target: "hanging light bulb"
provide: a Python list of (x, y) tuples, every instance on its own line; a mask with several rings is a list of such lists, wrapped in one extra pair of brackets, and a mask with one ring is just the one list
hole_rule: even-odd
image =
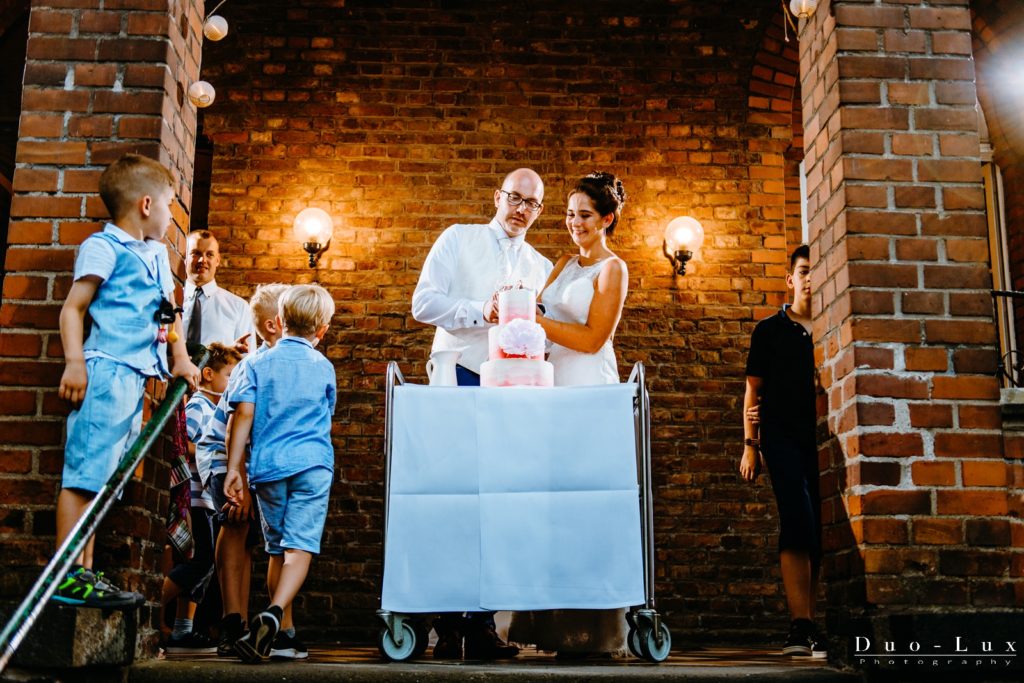
[(205, 21), (203, 27), (203, 33), (206, 38), (215, 42), (223, 39), (228, 34), (228, 22), (224, 17), (217, 15), (211, 15)]
[(214, 101), (216, 94), (214, 87), (208, 82), (204, 81), (196, 81), (188, 88), (188, 99), (198, 108), (204, 108), (210, 106)]
[(789, 6), (791, 13), (798, 18), (805, 19), (809, 18), (815, 11), (818, 4), (818, 0), (791, 0)]

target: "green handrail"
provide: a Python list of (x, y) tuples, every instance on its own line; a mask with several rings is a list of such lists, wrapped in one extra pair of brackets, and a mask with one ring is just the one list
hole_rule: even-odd
[[(70, 568), (113, 505), (118, 496), (131, 478), (139, 463), (150, 450), (163, 428), (186, 393), (188, 386), (184, 379), (178, 378), (170, 386), (163, 402), (152, 415), (131, 447), (122, 457), (115, 471), (90, 503), (77, 523), (0, 633), (0, 674), (5, 670), (16, 650), (23, 641), (57, 588), (60, 579), (66, 575)], [(209, 360), (209, 352), (201, 346), (191, 358), (201, 370)]]

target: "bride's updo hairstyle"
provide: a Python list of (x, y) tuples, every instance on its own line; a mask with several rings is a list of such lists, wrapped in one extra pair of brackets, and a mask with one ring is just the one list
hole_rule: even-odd
[(592, 201), (596, 209), (601, 216), (614, 215), (612, 223), (606, 228), (605, 233), (608, 237), (612, 235), (620, 217), (621, 210), (627, 199), (627, 195), (622, 183), (613, 174), (605, 172), (595, 172), (587, 175), (579, 180), (569, 193), (569, 197), (580, 192), (586, 194)]

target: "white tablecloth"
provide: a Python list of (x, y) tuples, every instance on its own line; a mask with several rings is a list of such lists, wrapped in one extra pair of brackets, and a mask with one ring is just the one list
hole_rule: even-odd
[(644, 602), (641, 536), (632, 404), (635, 384), (586, 387), (484, 389), (403, 385), (394, 390), (391, 490), (381, 607), (396, 612), (626, 607)]

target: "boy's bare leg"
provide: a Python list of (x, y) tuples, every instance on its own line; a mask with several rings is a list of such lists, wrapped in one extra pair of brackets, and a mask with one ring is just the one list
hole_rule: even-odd
[[(83, 515), (94, 496), (84, 494), (75, 490), (65, 488), (60, 491), (57, 503), (56, 526), (56, 544), (58, 549), (74, 528)], [(92, 569), (94, 538), (90, 537), (84, 549), (76, 559), (78, 563), (87, 568)]]
[(814, 593), (814, 587), (815, 583), (809, 554), (805, 551), (783, 550), (780, 554), (780, 564), (782, 577), (787, 600), (792, 619), (813, 619)]
[[(284, 562), (284, 555), (276, 555), (270, 557), (267, 576), (268, 594), (274, 596), (276, 592)], [(290, 601), (283, 609), (283, 616), (280, 628), (282, 631), (293, 627), (292, 612)]]
[(271, 603), (284, 609), (289, 608), (299, 592), (306, 578), (311, 562), (312, 554), (306, 551), (289, 548), (285, 550), (277, 584), (272, 597)]
[(241, 615), (243, 622), (247, 621), (248, 592), (251, 569), (251, 552), (245, 547), (249, 524), (235, 525), (226, 523), (221, 529), (215, 551), (218, 580), (220, 584), (225, 615), (236, 613)]

